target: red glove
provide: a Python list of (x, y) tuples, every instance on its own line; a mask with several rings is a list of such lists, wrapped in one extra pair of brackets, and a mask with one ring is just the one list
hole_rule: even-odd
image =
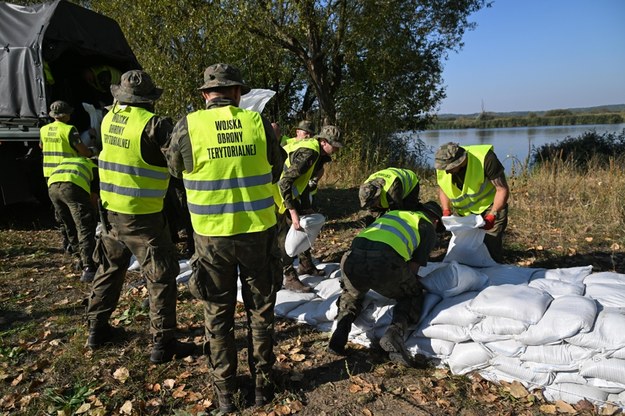
[(452, 215), (452, 211), (448, 209), (444, 209), (442, 215), (445, 216), (450, 216)]
[(495, 215), (491, 214), (487, 214), (489, 215), (484, 216), (484, 219), (485, 223), (483, 227), (481, 227), (485, 230), (489, 230), (493, 228), (495, 224), (495, 219), (496, 219)]

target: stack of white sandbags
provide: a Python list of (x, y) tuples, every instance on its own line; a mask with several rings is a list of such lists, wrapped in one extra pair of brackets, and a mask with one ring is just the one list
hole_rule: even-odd
[[(408, 336), (406, 344), (412, 353), (426, 355), (438, 363), (448, 366), (454, 374), (465, 374), (474, 371), (493, 381), (519, 381), (529, 388), (542, 388), (547, 399), (575, 403), (584, 398), (599, 405), (610, 402), (625, 408), (625, 275), (607, 272), (591, 274), (591, 266), (549, 270), (500, 265), (484, 268), (476, 268), (452, 262), (431, 264), (421, 270), (422, 281), (427, 290), (421, 320)], [(318, 277), (303, 277), (304, 282), (315, 287), (316, 294), (298, 294), (280, 290), (276, 309), (277, 314), (313, 325), (324, 331), (330, 331), (337, 312), (336, 301), (340, 293), (340, 270), (336, 270), (329, 278), (320, 281)], [(371, 291), (365, 299), (362, 313), (352, 327), (349, 340), (368, 346), (378, 341), (391, 321), (394, 302)], [(321, 265), (330, 268), (338, 265)]]

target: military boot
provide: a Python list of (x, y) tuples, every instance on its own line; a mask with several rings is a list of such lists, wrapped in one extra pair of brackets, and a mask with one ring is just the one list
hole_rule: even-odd
[(297, 275), (304, 275), (306, 274), (316, 276), (325, 276), (325, 270), (317, 269), (313, 262), (310, 250), (306, 250), (305, 252), (301, 253), (298, 257), (299, 261), (299, 265), (297, 269)]
[(404, 330), (399, 325), (391, 324), (386, 331), (380, 340), (380, 347), (388, 353), (391, 360), (406, 366), (411, 367), (415, 366), (411, 355), (405, 347), (404, 338)]
[(274, 397), (274, 385), (270, 378), (266, 376), (256, 376), (255, 379), (254, 402), (256, 406), (262, 406), (272, 401)]
[(332, 353), (344, 356), (348, 354), (345, 348), (347, 342), (353, 320), (352, 316), (347, 316), (340, 319), (337, 324), (336, 328), (332, 335), (328, 345), (328, 350)]
[(236, 410), (233, 400), (233, 396), (232, 392), (227, 391), (223, 391), (215, 387), (214, 392), (215, 390), (215, 395), (217, 399), (219, 410), (222, 413), (230, 413)]
[(307, 293), (312, 292), (312, 289), (308, 286), (302, 283), (299, 279), (294, 269), (285, 273), (284, 282), (284, 289), (295, 292), (302, 293)]
[(179, 359), (182, 358), (187, 357), (194, 354), (196, 350), (196, 345), (193, 343), (189, 343), (181, 342), (175, 339), (170, 339), (166, 341), (158, 341), (154, 343), (150, 357), (150, 361), (156, 364), (160, 364), (171, 361), (175, 357)]
[(121, 342), (125, 337), (125, 332), (122, 328), (114, 327), (107, 323), (98, 323), (92, 322), (90, 324), (88, 337), (86, 345), (89, 348), (93, 350), (97, 349), (106, 345)]

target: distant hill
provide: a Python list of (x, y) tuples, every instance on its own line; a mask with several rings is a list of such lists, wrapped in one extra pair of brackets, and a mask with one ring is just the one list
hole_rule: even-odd
[[(524, 117), (533, 114), (540, 116), (544, 115), (546, 112), (556, 110), (567, 110), (573, 113), (594, 113), (617, 112), (625, 112), (625, 104), (614, 104), (612, 105), (607, 105), (591, 107), (577, 108), (563, 108), (540, 111), (524, 111), (502, 112), (495, 112), (487, 111), (487, 114), (498, 117)], [(465, 117), (464, 118), (477, 118), (481, 113), (477, 113), (463, 114), (455, 114), (451, 113), (437, 114), (438, 119)]]

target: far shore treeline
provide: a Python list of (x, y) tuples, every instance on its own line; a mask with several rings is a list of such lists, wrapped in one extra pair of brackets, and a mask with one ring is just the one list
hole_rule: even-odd
[(579, 109), (559, 109), (542, 112), (529, 112), (497, 113), (485, 112), (469, 115), (439, 115), (426, 129), (433, 130), (481, 128), (528, 127), (551, 126), (589, 125), (604, 124), (618, 124), (625, 123), (625, 105), (614, 105)]

